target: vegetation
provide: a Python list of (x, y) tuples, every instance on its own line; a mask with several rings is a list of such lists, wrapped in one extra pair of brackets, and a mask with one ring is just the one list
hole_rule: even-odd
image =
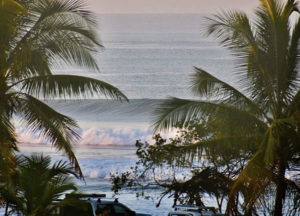
[[(170, 195), (174, 197), (174, 205), (177, 201), (188, 203), (203, 204), (203, 195), (207, 194), (215, 198), (221, 211), (223, 200), (227, 200), (227, 215), (254, 215), (264, 210), (273, 215), (280, 216), (285, 212), (296, 214), (299, 209), (300, 188), (294, 171), (299, 170), (300, 160), (300, 43), (300, 8), (296, 0), (260, 0), (260, 5), (256, 11), (253, 23), (245, 13), (235, 11), (223, 12), (207, 19), (208, 24), (207, 35), (214, 37), (237, 57), (237, 70), (234, 74), (236, 83), (226, 83), (201, 68), (195, 68), (192, 87), (195, 94), (201, 100), (190, 100), (175, 98), (170, 98), (159, 105), (156, 111), (156, 120), (154, 124), (156, 131), (173, 128), (182, 128), (180, 135), (168, 142), (159, 136), (155, 136), (156, 142), (154, 146), (137, 142), (139, 162), (142, 167), (142, 172), (137, 168), (132, 172), (113, 177), (115, 193), (124, 185), (133, 186), (143, 186), (139, 181), (151, 172), (157, 185), (166, 189), (161, 196)], [(78, 126), (74, 120), (54, 110), (39, 99), (54, 98), (86, 97), (101, 94), (117, 99), (128, 99), (118, 89), (100, 80), (79, 76), (53, 73), (53, 68), (62, 65), (75, 65), (98, 71), (98, 66), (93, 55), (101, 46), (95, 30), (96, 24), (94, 15), (86, 10), (81, 2), (76, 0), (0, 0), (0, 194), (14, 211), (20, 212), (25, 215), (50, 215), (61, 202), (54, 202), (61, 194), (69, 190), (77, 190), (67, 175), (76, 173), (64, 162), (58, 162), (50, 167), (50, 157), (36, 156), (14, 158), (18, 139), (12, 119), (18, 116), (30, 130), (43, 136), (59, 150), (63, 150), (81, 176), (80, 168), (72, 147), (80, 138), (76, 131)], [(157, 180), (156, 175), (160, 168), (170, 168), (172, 178)], [(178, 179), (178, 170), (189, 173), (189, 178)], [(296, 23), (292, 22), (293, 13), (297, 14)]]
[(13, 155), (13, 150), (17, 150), (17, 134), (11, 118), (18, 117), (32, 132), (37, 133), (44, 137), (59, 150), (64, 151), (79, 172), (81, 172), (72, 147), (80, 139), (76, 131), (78, 126), (74, 120), (54, 110), (39, 99), (58, 98), (68, 98), (72, 97), (79, 98), (101, 94), (116, 99), (128, 99), (117, 88), (105, 82), (91, 78), (80, 76), (53, 73), (53, 68), (65, 65), (74, 65), (98, 71), (98, 66), (93, 56), (101, 46), (96, 33), (96, 20), (93, 13), (89, 12), (81, 1), (73, 0), (41, 0), (37, 1), (19, 0), (0, 0), (0, 120), (0, 140), (2, 156), (8, 157), (7, 162)]
[[(290, 0), (283, 2), (276, 0), (260, 0), (260, 5), (256, 11), (253, 23), (245, 13), (234, 11), (224, 12), (208, 18), (207, 35), (215, 37), (222, 45), (230, 50), (237, 59), (237, 69), (233, 76), (237, 82), (230, 84), (223, 81), (204, 70), (196, 67), (192, 82), (193, 91), (201, 100), (190, 100), (175, 98), (170, 98), (164, 101), (156, 110), (156, 120), (154, 124), (156, 131), (173, 128), (183, 128), (185, 132), (178, 138), (172, 140), (168, 143), (164, 140), (158, 139), (153, 147), (146, 144), (145, 150), (140, 151), (143, 146), (139, 146), (137, 154), (140, 158), (143, 165), (142, 171), (136, 171), (132, 173), (142, 173), (137, 178), (128, 173), (121, 176), (114, 176), (117, 190), (126, 183), (126, 178), (133, 179), (128, 186), (134, 185), (139, 178), (156, 167), (164, 166), (193, 168), (195, 162), (207, 162), (195, 173), (180, 183), (178, 188), (177, 180), (168, 180), (169, 184), (159, 181), (154, 182), (166, 188), (165, 195), (173, 192), (174, 200), (179, 199), (180, 193), (187, 195), (186, 203), (197, 194), (198, 204), (201, 203), (201, 192), (211, 195), (207, 182), (201, 182), (200, 176), (206, 171), (207, 167), (220, 173), (231, 182), (228, 193), (223, 189), (221, 194), (223, 198), (228, 198), (226, 213), (230, 215), (255, 215), (263, 212), (269, 215), (297, 214), (299, 210), (299, 175), (295, 174), (299, 170), (300, 156), (300, 83), (299, 77), (300, 49), (300, 29), (299, 6), (295, 0)], [(295, 24), (292, 19), (292, 13), (298, 14)]]
[(235, 11), (223, 12), (207, 19), (208, 25), (207, 34), (215, 37), (222, 45), (230, 50), (238, 59), (237, 70), (233, 75), (238, 82), (233, 85), (226, 83), (202, 69), (196, 67), (192, 86), (195, 94), (203, 100), (187, 100), (176, 98), (171, 98), (165, 101), (157, 108), (155, 126), (156, 130), (166, 129), (186, 124), (197, 119), (204, 119), (208, 125), (213, 126), (215, 132), (206, 134), (207, 139), (198, 142), (186, 148), (187, 156), (190, 151), (200, 152), (204, 150), (208, 152), (221, 145), (225, 152), (228, 146), (248, 146), (255, 149), (247, 164), (239, 174), (232, 187), (227, 208), (227, 214), (238, 214), (239, 210), (237, 206), (239, 194), (244, 187), (251, 189), (247, 194), (243, 194), (245, 212), (250, 215), (254, 212), (254, 208), (257, 201), (268, 189), (271, 184), (275, 186), (275, 198), (273, 212), (275, 216), (281, 216), (287, 191), (292, 184), (299, 195), (299, 188), (293, 181), (293, 177), (286, 179), (287, 170), (292, 175), (292, 171), (299, 168), (300, 156), (300, 96), (299, 59), (300, 17), (292, 26), (291, 17), (294, 12), (299, 14), (299, 6), (296, 0), (288, 0), (283, 3), (277, 0), (260, 0), (260, 5), (255, 13), (255, 18), (252, 23), (245, 13)]
[[(136, 166), (130, 171), (119, 174), (112, 174), (111, 178), (113, 185), (112, 190), (118, 194), (120, 190), (125, 187), (137, 190), (137, 197), (141, 196), (145, 198), (153, 198), (149, 189), (154, 188), (159, 188), (163, 190), (157, 204), (158, 208), (162, 199), (167, 196), (170, 198), (172, 197), (174, 201), (173, 205), (180, 204), (187, 204), (203, 206), (207, 204), (203, 196), (208, 195), (217, 202), (220, 214), (225, 200), (229, 194), (230, 187), (232, 184), (232, 177), (236, 171), (236, 167), (225, 167), (220, 165), (225, 163), (225, 156), (223, 161), (210, 158), (212, 160), (207, 160), (209, 157), (202, 158), (200, 152), (198, 157), (193, 160), (187, 160), (183, 156), (186, 148), (191, 145), (191, 140), (195, 140), (199, 135), (199, 131), (191, 128), (180, 131), (177, 137), (169, 140), (163, 139), (159, 134), (154, 137), (155, 141), (154, 145), (137, 141), (137, 155), (139, 159)], [(177, 157), (178, 160), (173, 159)]]
[(51, 165), (51, 160), (49, 156), (37, 155), (33, 155), (29, 156), (19, 156), (16, 161), (17, 161), (15, 172), (9, 176), (6, 182), (0, 184), (0, 192), (6, 202), (7, 210), (9, 205), (10, 213), (20, 213), (25, 216), (45, 216), (54, 215), (56, 210), (63, 205), (72, 204), (72, 201), (66, 199), (62, 200), (58, 200), (64, 193), (77, 190), (76, 185), (71, 181), (70, 175), (77, 176), (73, 168), (67, 163), (63, 161), (59, 161)]
[[(239, 145), (228, 145), (224, 148), (223, 143), (215, 144), (213, 148), (208, 148), (210, 144), (208, 134), (214, 135), (214, 126), (210, 127), (206, 121), (202, 120), (198, 122), (191, 122), (178, 132), (177, 136), (168, 140), (162, 138), (159, 134), (154, 136), (155, 144), (144, 143), (137, 141), (137, 155), (139, 159), (136, 166), (132, 170), (122, 173), (112, 174), (111, 178), (113, 185), (112, 190), (116, 193), (125, 187), (137, 190), (137, 196), (141, 196), (145, 198), (153, 198), (149, 189), (159, 187), (163, 191), (156, 206), (159, 206), (162, 199), (167, 196), (174, 199), (173, 205), (180, 204), (184, 204), (207, 205), (206, 199), (208, 195), (216, 203), (219, 213), (223, 211), (228, 199), (233, 180), (241, 171), (255, 150), (249, 146)], [(198, 148), (195, 152), (195, 145), (201, 143), (203, 149)], [(246, 192), (245, 187), (242, 192)], [(203, 147), (207, 144), (207, 148)]]
[(50, 158), (37, 156), (16, 158), (15, 153), (18, 149), (18, 138), (13, 119), (20, 119), (23, 125), (33, 132), (42, 136), (59, 150), (65, 152), (77, 172), (82, 178), (82, 173), (79, 164), (73, 151), (73, 146), (81, 138), (77, 133), (78, 125), (74, 120), (56, 111), (42, 101), (43, 99), (80, 98), (103, 95), (120, 100), (127, 100), (126, 96), (115, 87), (100, 80), (81, 76), (53, 73), (53, 69), (63, 66), (75, 65), (87, 69), (98, 71), (98, 66), (94, 58), (95, 53), (102, 47), (96, 33), (96, 18), (93, 13), (85, 9), (85, 5), (81, 1), (73, 0), (0, 0), (0, 181), (1, 189), (0, 194), (2, 199), (9, 204), (12, 209), (26, 215), (48, 215), (61, 202), (52, 203), (64, 192), (77, 189), (67, 175), (73, 173), (66, 163), (60, 161), (50, 168)]

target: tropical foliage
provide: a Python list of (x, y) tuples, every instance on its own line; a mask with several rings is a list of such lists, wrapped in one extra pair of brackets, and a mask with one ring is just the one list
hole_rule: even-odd
[[(300, 157), (300, 74), (299, 70), (300, 48), (300, 18), (296, 16), (296, 23), (292, 19), (294, 13), (299, 15), (299, 6), (296, 0), (288, 0), (283, 2), (278, 0), (260, 0), (260, 4), (255, 13), (254, 21), (250, 21), (246, 13), (235, 11), (224, 12), (208, 18), (207, 34), (216, 38), (221, 45), (229, 49), (237, 59), (237, 69), (233, 76), (237, 82), (232, 84), (226, 83), (203, 69), (195, 68), (192, 85), (193, 91), (201, 100), (188, 100), (176, 98), (167, 99), (156, 109), (156, 116), (155, 129), (158, 130), (181, 126), (197, 119), (204, 119), (209, 127), (213, 127), (215, 132), (206, 134), (206, 139), (198, 142), (186, 148), (188, 152), (212, 152), (221, 145), (225, 152), (228, 147), (235, 146), (239, 149), (241, 145), (254, 150), (247, 164), (237, 177), (231, 191), (226, 213), (234, 215), (239, 213), (237, 194), (245, 188), (252, 189), (247, 193), (243, 193), (244, 207), (246, 214), (251, 215), (259, 198), (268, 190), (271, 184), (275, 189), (274, 194), (276, 198), (273, 204), (274, 215), (282, 215), (286, 193), (292, 186), (294, 192), (299, 194), (300, 189), (293, 181), (293, 170), (299, 169)], [(183, 152), (187, 160), (190, 154)], [(284, 178), (289, 174), (289, 179)]]
[(9, 178), (5, 183), (1, 183), (0, 190), (2, 195), (10, 209), (10, 213), (20, 213), (25, 216), (43, 216), (54, 215), (55, 212), (60, 206), (70, 204), (70, 200), (65, 199), (63, 200), (59, 200), (60, 196), (67, 192), (75, 191), (77, 189), (70, 176), (71, 175), (77, 176), (73, 167), (63, 161), (59, 161), (51, 165), (51, 160), (49, 156), (37, 155), (32, 155), (30, 156), (18, 156), (15, 172)]
[(158, 188), (162, 189), (157, 206), (159, 206), (162, 200), (167, 196), (173, 199), (173, 205), (180, 204), (201, 205), (206, 205), (206, 197), (208, 196), (216, 202), (219, 213), (222, 213), (229, 196), (230, 188), (233, 182), (233, 178), (242, 170), (254, 149), (248, 149), (243, 146), (236, 148), (236, 146), (228, 146), (225, 150), (221, 143), (210, 151), (203, 152), (202, 149), (195, 151), (195, 145), (199, 143), (204, 146), (207, 140), (207, 133), (214, 134), (213, 128), (209, 128), (205, 121), (191, 122), (183, 127), (186, 129), (181, 129), (175, 137), (168, 140), (164, 139), (158, 134), (154, 136), (155, 144), (144, 143), (137, 141), (136, 145), (137, 149), (136, 153), (139, 159), (136, 166), (132, 170), (122, 173), (112, 174), (111, 178), (113, 185), (112, 190), (117, 193), (124, 188), (129, 188), (137, 190), (137, 195), (146, 198), (154, 198), (148, 188)]
[(59, 150), (64, 151), (79, 172), (80, 170), (72, 146), (80, 139), (76, 131), (78, 127), (77, 123), (72, 119), (54, 110), (40, 99), (51, 98), (55, 99), (72, 97), (79, 98), (97, 95), (104, 95), (116, 99), (128, 99), (116, 87), (96, 79), (79, 76), (53, 73), (53, 68), (65, 65), (75, 65), (93, 70), (98, 70), (98, 66), (93, 56), (101, 46), (96, 33), (96, 19), (93, 13), (85, 9), (85, 5), (81, 1), (75, 0), (0, 0), (0, 120), (0, 138), (1, 150), (6, 148), (7, 156), (11, 155), (12, 151), (17, 149), (17, 137), (15, 127), (12, 121), (13, 116), (21, 119), (23, 124), (33, 132), (42, 135)]

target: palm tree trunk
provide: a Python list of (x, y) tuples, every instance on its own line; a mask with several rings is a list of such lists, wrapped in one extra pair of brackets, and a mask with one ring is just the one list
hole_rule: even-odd
[(283, 205), (285, 196), (286, 189), (285, 178), (285, 173), (286, 167), (285, 162), (283, 158), (280, 158), (279, 160), (277, 177), (276, 182), (276, 192), (275, 205), (275, 209), (274, 216), (282, 216)]
[(6, 203), (5, 210), (5, 214), (3, 215), (8, 216), (8, 209), (9, 205), (7, 201)]

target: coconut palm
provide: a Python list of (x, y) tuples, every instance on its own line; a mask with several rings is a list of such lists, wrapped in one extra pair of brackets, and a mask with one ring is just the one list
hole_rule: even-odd
[(232, 213), (237, 198), (236, 194), (244, 186), (252, 190), (244, 195), (244, 200), (246, 208), (249, 214), (257, 199), (272, 182), (276, 188), (276, 195), (274, 211), (274, 215), (282, 215), (287, 183), (285, 176), (287, 170), (299, 167), (300, 144), (300, 74), (299, 70), (300, 54), (300, 17), (296, 18), (296, 23), (291, 19), (293, 13), (299, 14), (299, 6), (295, 0), (288, 0), (284, 2), (277, 0), (260, 0), (260, 5), (255, 13), (255, 18), (252, 23), (245, 13), (235, 11), (223, 12), (207, 19), (208, 25), (207, 34), (216, 38), (222, 45), (230, 50), (237, 58), (237, 71), (233, 75), (238, 82), (234, 84), (228, 84), (204, 70), (196, 67), (192, 85), (194, 93), (202, 100), (187, 100), (176, 98), (170, 98), (162, 103), (156, 110), (156, 120), (154, 124), (156, 130), (166, 129), (187, 123), (196, 119), (206, 119), (207, 123), (214, 126), (215, 133), (208, 135), (209, 140), (205, 140), (205, 145), (200, 142), (194, 145), (194, 150), (205, 147), (211, 148), (220, 143), (226, 148), (226, 144), (237, 145), (242, 143), (246, 146), (255, 147), (256, 151), (236, 180), (229, 199), (227, 211)]
[(44, 216), (53, 215), (60, 206), (67, 204), (71, 204), (71, 200), (59, 200), (60, 196), (67, 192), (78, 190), (69, 175), (76, 175), (73, 168), (69, 164), (64, 161), (59, 161), (51, 165), (51, 159), (49, 156), (37, 155), (32, 155), (30, 156), (19, 156), (17, 159), (17, 164), (16, 171), (10, 180), (10, 181), (0, 187), (1, 193), (11, 209), (11, 212), (18, 212), (25, 216)]
[(79, 0), (0, 0), (0, 119), (0, 144), (10, 149), (16, 149), (17, 138), (12, 118), (16, 115), (32, 131), (43, 136), (59, 150), (63, 150), (78, 170), (79, 166), (71, 146), (78, 141), (79, 136), (76, 132), (78, 125), (74, 120), (56, 111), (41, 100), (47, 98), (78, 98), (102, 95), (115, 99), (126, 100), (126, 96), (115, 87), (105, 82), (95, 79), (81, 76), (53, 73), (53, 68), (68, 65), (74, 65), (92, 70), (99, 70), (94, 55), (101, 46), (96, 33), (96, 21), (94, 14), (85, 9), (85, 5)]

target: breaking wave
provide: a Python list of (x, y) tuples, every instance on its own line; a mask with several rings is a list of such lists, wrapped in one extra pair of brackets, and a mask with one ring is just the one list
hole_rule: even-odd
[[(140, 140), (150, 142), (152, 141), (153, 131), (151, 127), (151, 123), (153, 118), (152, 114), (155, 108), (162, 100), (146, 99), (136, 99), (129, 102), (131, 103), (108, 100), (53, 100), (47, 102), (49, 105), (58, 111), (77, 120), (80, 127), (81, 128), (77, 131), (81, 138), (78, 143), (79, 146), (84, 145), (133, 145), (135, 144), (136, 140)], [(18, 139), (20, 143), (27, 144), (46, 144), (49, 142), (38, 134), (40, 133), (33, 133), (24, 126), (20, 125), (17, 128)], [(169, 137), (175, 133), (164, 133), (164, 137)]]

